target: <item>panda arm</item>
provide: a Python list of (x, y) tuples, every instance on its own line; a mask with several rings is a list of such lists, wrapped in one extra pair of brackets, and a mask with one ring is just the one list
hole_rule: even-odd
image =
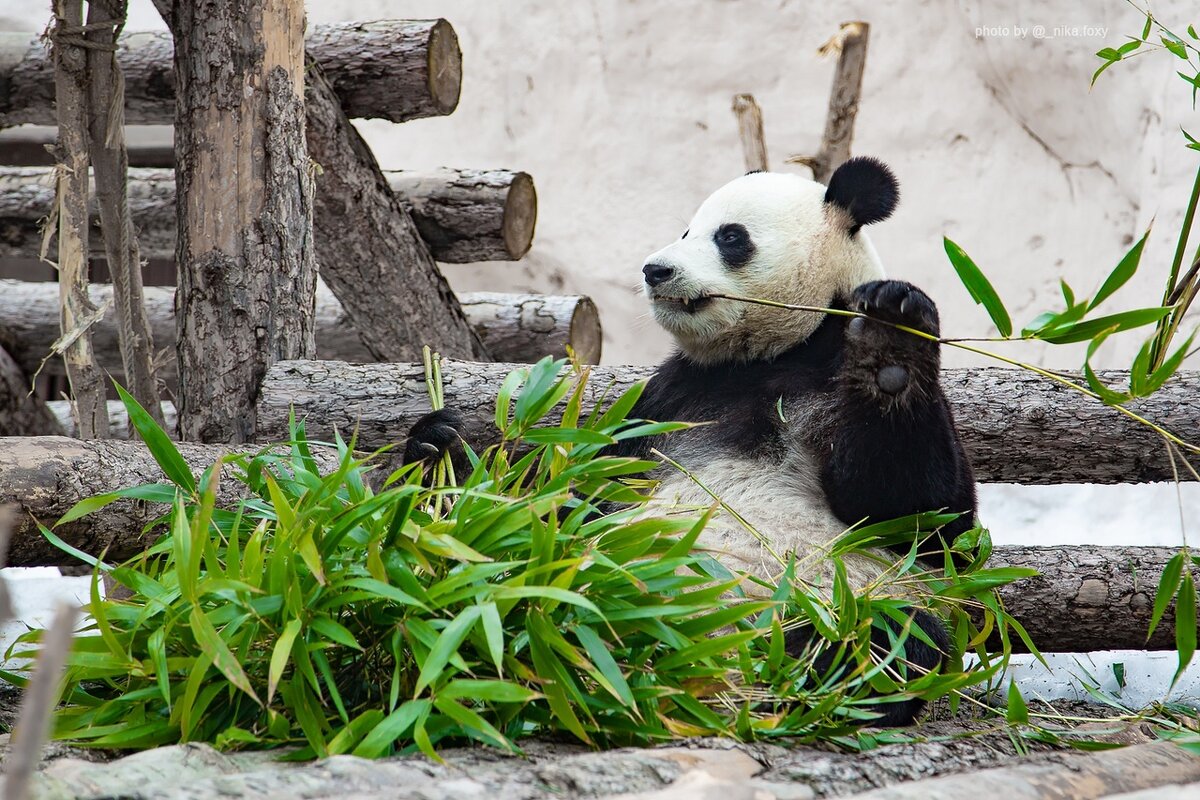
[[(963, 515), (940, 533), (946, 541), (974, 525), (975, 499), (973, 475), (958, 438), (952, 415), (938, 381), (940, 366), (938, 344), (875, 321), (856, 319), (847, 324), (842, 360), (834, 380), (834, 413), (827, 432), (829, 446), (822, 463), (822, 484), (832, 511), (847, 526), (866, 519), (877, 522), (926, 511), (945, 510)], [(850, 308), (881, 319), (938, 335), (937, 308), (921, 290), (900, 281), (876, 281), (857, 288), (850, 300)], [(939, 553), (942, 542), (934, 541), (922, 553)]]

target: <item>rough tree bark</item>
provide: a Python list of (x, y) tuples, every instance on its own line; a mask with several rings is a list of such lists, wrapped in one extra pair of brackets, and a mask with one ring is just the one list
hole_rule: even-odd
[[(325, 68), (341, 99), (343, 109), (351, 118), (382, 118), (397, 122), (451, 113), (458, 103), (461, 80), (461, 56), (455, 31), (444, 19), (409, 21), (386, 21), (315, 26), (305, 41), (309, 56)], [(178, 80), (173, 65), (171, 35), (160, 32), (135, 32), (122, 35), (117, 56), (126, 78), (126, 121), (130, 124), (172, 124)], [(28, 34), (0, 34), (0, 127), (28, 124), (54, 125), (53, 68), (40, 43)], [(166, 7), (174, 4), (157, 2)]]
[(732, 109), (736, 117), (746, 171), (768, 171), (769, 167), (761, 108), (752, 94), (738, 94), (733, 97)]
[(105, 437), (108, 431), (105, 384), (93, 360), (89, 325), (96, 312), (88, 297), (88, 112), (85, 46), (81, 0), (54, 0), (55, 20), (52, 39), (59, 136), (58, 146), (57, 207), (59, 252), (58, 260), (63, 356), (75, 406), (79, 435), (84, 438)]
[[(957, 425), (979, 481), (1042, 484), (1085, 482), (1110, 484), (1173, 480), (1170, 457), (1157, 434), (1096, 401), (1021, 369), (943, 369), (942, 384), (955, 413)], [(358, 426), (358, 440), (365, 449), (401, 440), (418, 417), (430, 410), (421, 364), (377, 364), (354, 366), (333, 362), (291, 362), (276, 364), (264, 381), (260, 410), (261, 434), (267, 441), (284, 436), (289, 409), (294, 404), (297, 415), (308, 420), (309, 435), (328, 436), (335, 427), (344, 432)], [(496, 393), (505, 375), (518, 365), (448, 361), (443, 371), (446, 402), (462, 411), (471, 441), (486, 442), (492, 437)], [(1187, 437), (1200, 429), (1200, 372), (1184, 371), (1153, 396), (1129, 406), (1147, 418)], [(652, 373), (650, 366), (594, 366), (585, 402), (591, 403), (611, 384), (619, 391)], [(1114, 386), (1128, 380), (1126, 372), (1104, 371), (1100, 377)], [(1180, 479), (1193, 479), (1180, 467)]]
[[(489, 351), (508, 362), (532, 362), (548, 354), (563, 358), (569, 344), (586, 364), (600, 360), (601, 326), (594, 304), (584, 295), (533, 295), (497, 293), (463, 293), (459, 298), (468, 320), (477, 333), (488, 340)], [(45, 375), (62, 375), (62, 360), (54, 358), (41, 365), (58, 333), (57, 291), (54, 284), (0, 279), (0, 342), (28, 375), (40, 368)], [(315, 334), (318, 359), (360, 363), (374, 360), (347, 314), (330, 290), (318, 281), (316, 292)], [(175, 338), (174, 289), (167, 287), (145, 287), (144, 300), (153, 336), (159, 342)], [(96, 363), (101, 369), (115, 375), (122, 371), (114, 315), (110, 309), (91, 326)], [(111, 305), (111, 286), (93, 283), (88, 289), (93, 303), (101, 308)], [(163, 352), (158, 376), (169, 383), (178, 375), (173, 351)]]
[(308, 146), (311, 156), (322, 168), (317, 180), (315, 227), (318, 258), (324, 267), (322, 277), (341, 302), (375, 359), (391, 361), (419, 360), (423, 344), (451, 357), (488, 360), (488, 353), (469, 324), (458, 301), (419, 236), (412, 219), (387, 184), (372, 152), (338, 105), (336, 96), (316, 65), (310, 63), (306, 96)]
[(128, 4), (126, 0), (91, 0), (88, 5), (89, 42), (94, 44), (87, 51), (89, 89), (90, 153), (95, 179), (96, 200), (106, 258), (112, 282), (112, 293), (125, 387), (160, 425), (163, 421), (159, 405), (159, 395), (153, 362), (154, 345), (143, 302), (141, 257), (130, 213), (127, 188), (128, 161), (125, 146), (124, 117), (124, 82), (114, 51), (116, 38), (126, 19)]
[(180, 430), (183, 438), (211, 442), (248, 442), (255, 437), (257, 391), (264, 372), (275, 360), (314, 356), (313, 319), (316, 265), (312, 234), (313, 207), (312, 174), (304, 139), (303, 50), (304, 9), (301, 0), (216, 0), (205, 3), (177, 3), (168, 23), (174, 35), (178, 91), (175, 133), (177, 184), (179, 190), (177, 262), (180, 266), (177, 296)]
[[(63, 426), (42, 399), (32, 394), (29, 378), (4, 347), (0, 344), (0, 436), (58, 435), (64, 433)], [(71, 420), (69, 403), (66, 415)]]
[(810, 166), (815, 181), (826, 184), (833, 172), (850, 157), (854, 125), (858, 109), (866, 58), (870, 26), (864, 22), (848, 22), (842, 24), (840, 32), (818, 50), (821, 55), (837, 51), (838, 58), (831, 90), (826, 123), (819, 150), (815, 156), (791, 156), (786, 161)]
[[(424, 242), (436, 261), (451, 263), (516, 260), (522, 257), (532, 244), (537, 210), (534, 184), (528, 173), (505, 170), (444, 169), (427, 173), (403, 171), (384, 172), (389, 185), (411, 215)], [(50, 170), (34, 167), (0, 167), (0, 257), (36, 258), (42, 245), (41, 221), (53, 206), (53, 189), (47, 182)], [(129, 190), (132, 218), (139, 232), (141, 255), (153, 259), (174, 259), (176, 221), (174, 171), (162, 169), (136, 169), (129, 172)]]
[[(1042, 642), (1052, 643), (1050, 650), (1073, 652), (1094, 649), (1174, 649), (1174, 605), (1169, 606), (1151, 638), (1146, 637), (1152, 613), (1155, 592), (1168, 558), (1177, 551), (1169, 547), (1022, 547), (1008, 546), (997, 549), (996, 561), (1007, 565), (1037, 569), (1040, 575), (1000, 589), (1008, 610), (1020, 620), (1039, 618), (1033, 641), (1040, 650)], [(1019, 650), (1024, 646), (1014, 637), (1015, 648)], [(991, 645), (1001, 646), (997, 635)]]

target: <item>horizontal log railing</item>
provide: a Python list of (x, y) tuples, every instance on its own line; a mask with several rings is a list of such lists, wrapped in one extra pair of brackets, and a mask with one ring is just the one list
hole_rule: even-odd
[[(577, 295), (539, 295), (481, 292), (460, 294), (459, 299), (468, 320), (494, 357), (513, 362), (533, 362), (546, 355), (564, 356), (569, 345), (584, 363), (598, 363), (601, 353), (601, 325), (595, 306), (588, 297)], [(62, 359), (54, 358), (42, 364), (60, 333), (57, 283), (0, 280), (0, 343), (28, 376), (40, 369), (47, 375), (63, 375)], [(375, 361), (337, 299), (328, 288), (318, 282), (315, 313), (317, 350), (319, 358), (353, 362)], [(159, 379), (174, 381), (177, 367), (171, 342), (176, 338), (173, 287), (144, 287), (144, 300), (153, 340), (163, 348)], [(92, 284), (88, 290), (93, 303), (109, 310), (90, 327), (97, 366), (116, 377), (123, 372), (110, 284)]]
[[(323, 68), (350, 118), (382, 118), (397, 122), (452, 113), (457, 105), (461, 86), (461, 54), (454, 28), (443, 19), (408, 21), (396, 20), (314, 26), (305, 39), (307, 55)], [(127, 124), (172, 124), (175, 113), (175, 83), (172, 35), (164, 32), (128, 32), (119, 37), (117, 58), (124, 76)], [(28, 124), (54, 125), (55, 121), (54, 70), (46, 48), (34, 35), (18, 33), (0, 33), (0, 127)]]
[[(1002, 368), (944, 369), (941, 382), (953, 409), (962, 440), (980, 482), (1048, 484), (1084, 482), (1106, 484), (1172, 480), (1175, 474), (1166, 448), (1158, 434), (1099, 402), (1020, 369)], [(320, 437), (356, 429), (362, 447), (372, 448), (402, 440), (415, 420), (430, 409), (421, 365), (405, 363), (351, 365), (332, 361), (294, 361), (275, 364), (264, 379), (259, 406), (260, 432), (267, 441), (285, 438), (290, 408), (307, 421), (309, 434)], [(485, 442), (492, 434), (495, 400), (500, 384), (514, 365), (447, 360), (443, 373), (446, 403), (459, 409), (465, 417), (465, 433), (472, 441)], [(1200, 440), (1200, 371), (1182, 371), (1152, 397), (1129, 405), (1141, 415), (1187, 438)], [(618, 391), (651, 374), (653, 368), (642, 366), (594, 366), (585, 401), (593, 404), (611, 384)], [(1115, 385), (1127, 379), (1126, 372), (1101, 372), (1101, 378)], [(1180, 480), (1194, 477), (1180, 466)]]
[[(412, 216), (418, 232), (436, 260), (448, 263), (518, 260), (527, 253), (533, 241), (537, 212), (536, 192), (532, 178), (525, 172), (497, 169), (443, 169), (431, 172), (385, 171), (389, 186)], [(53, 169), (45, 167), (0, 167), (0, 257), (39, 259), (43, 240), (42, 226), (54, 205)], [(176, 221), (174, 174), (171, 169), (130, 169), (128, 185), (131, 216), (138, 233), (141, 256), (148, 259), (175, 259)], [(102, 243), (96, 236), (96, 255), (103, 255)], [(49, 256), (53, 258), (56, 245), (52, 244)]]

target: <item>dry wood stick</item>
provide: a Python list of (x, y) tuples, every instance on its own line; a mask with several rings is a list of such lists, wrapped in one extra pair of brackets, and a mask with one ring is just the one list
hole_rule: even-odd
[(125, 387), (159, 424), (163, 422), (159, 405), (159, 394), (153, 361), (154, 345), (143, 299), (140, 253), (130, 211), (127, 186), (128, 159), (126, 153), (124, 125), (124, 82), (115, 53), (115, 41), (127, 15), (128, 0), (91, 0), (88, 10), (89, 40), (92, 44), (87, 51), (90, 110), (90, 151), (102, 237), (113, 288), (112, 294)]
[(58, 202), (57, 206), (59, 251), (58, 262), (64, 356), (76, 411), (80, 435), (84, 438), (107, 437), (108, 427), (104, 381), (93, 360), (89, 327), (97, 312), (88, 295), (87, 257), (88, 251), (88, 103), (86, 93), (86, 56), (84, 47), (81, 0), (55, 0), (55, 24), (52, 34), (59, 133)]
[(788, 163), (798, 163), (811, 167), (816, 182), (827, 183), (833, 172), (850, 157), (854, 125), (858, 109), (866, 60), (869, 31), (868, 23), (859, 21), (843, 23), (839, 32), (819, 49), (821, 55), (837, 52), (838, 58), (831, 90), (826, 123), (819, 151), (815, 156), (794, 155), (787, 159)]
[(734, 96), (732, 109), (737, 119), (739, 135), (742, 147), (746, 171), (767, 171), (769, 167), (761, 108), (752, 94), (739, 94)]

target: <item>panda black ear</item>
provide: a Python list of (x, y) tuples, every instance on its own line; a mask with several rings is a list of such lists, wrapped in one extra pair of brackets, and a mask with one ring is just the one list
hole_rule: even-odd
[(855, 157), (844, 162), (831, 176), (825, 196), (825, 202), (834, 204), (847, 211), (853, 221), (849, 234), (854, 235), (862, 226), (882, 221), (889, 217), (895, 209), (899, 198), (899, 190), (897, 180), (891, 171), (883, 162), (871, 157)]

